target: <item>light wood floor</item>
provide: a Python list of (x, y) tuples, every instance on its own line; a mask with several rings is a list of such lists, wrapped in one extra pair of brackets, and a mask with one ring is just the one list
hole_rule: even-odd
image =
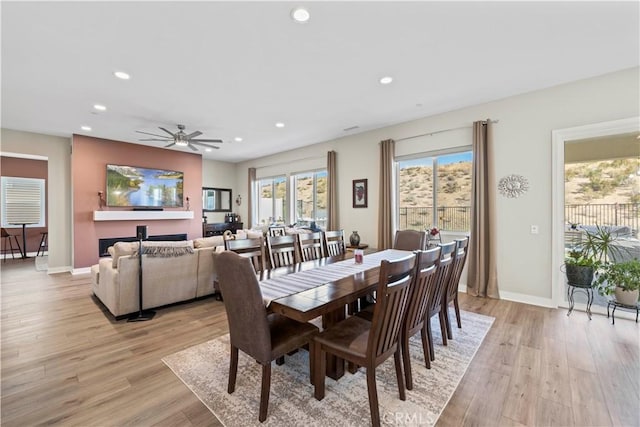
[[(161, 361), (162, 357), (226, 333), (228, 328), (223, 304), (211, 298), (160, 310), (153, 321), (136, 323), (114, 320), (91, 295), (89, 276), (53, 275), (35, 271), (33, 260), (3, 262), (1, 277), (1, 423), (3, 427), (47, 424), (78, 426), (212, 426), (221, 425), (208, 410)], [(450, 402), (437, 423), (442, 426), (475, 425), (583, 426), (592, 425), (640, 426), (640, 372), (639, 325), (632, 321), (619, 319), (613, 327), (606, 317), (596, 315), (590, 322), (584, 312), (575, 312), (568, 318), (565, 310), (548, 309), (515, 303), (462, 296), (462, 309), (496, 317), (496, 321)]]

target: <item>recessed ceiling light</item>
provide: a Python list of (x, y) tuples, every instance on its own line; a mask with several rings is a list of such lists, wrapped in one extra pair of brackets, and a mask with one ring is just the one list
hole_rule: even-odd
[(212, 148), (205, 148), (206, 153), (207, 152), (211, 152), (212, 150)]
[(279, 128), (283, 128), (285, 125), (285, 124), (281, 122), (277, 122), (276, 124), (275, 122), (275, 126)]
[(389, 84), (393, 81), (393, 78), (389, 76), (385, 76), (385, 77), (380, 78), (379, 82), (384, 85)]
[(234, 141), (238, 142), (242, 142), (243, 140), (244, 139), (240, 137), (236, 137), (235, 136)]
[(116, 77), (123, 80), (128, 80), (130, 79), (130, 75), (128, 73), (121, 71), (115, 71), (114, 73), (115, 77)]
[(305, 23), (309, 20), (310, 16), (310, 14), (308, 10), (304, 8), (300, 7), (297, 7), (291, 10), (291, 16), (294, 21), (300, 23)]
[(95, 109), (99, 111), (105, 111), (107, 110), (106, 106), (98, 104), (96, 104), (92, 107)]
[(89, 126), (84, 125), (80, 127), (82, 128), (81, 129), (84, 131), (90, 131), (93, 129)]

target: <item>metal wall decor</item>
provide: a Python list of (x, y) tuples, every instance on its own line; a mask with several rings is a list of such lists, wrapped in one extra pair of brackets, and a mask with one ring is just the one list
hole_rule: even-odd
[(524, 194), (528, 191), (529, 187), (528, 180), (524, 177), (520, 175), (513, 174), (504, 177), (499, 181), (498, 188), (500, 194), (506, 197), (512, 198), (516, 198)]

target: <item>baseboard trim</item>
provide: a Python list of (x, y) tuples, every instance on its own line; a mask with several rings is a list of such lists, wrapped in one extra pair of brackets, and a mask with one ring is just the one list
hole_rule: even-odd
[(71, 269), (71, 273), (72, 275), (89, 274), (91, 271), (91, 267), (86, 267), (82, 268), (75, 268)]
[(47, 274), (52, 274), (65, 273), (72, 272), (73, 268), (70, 266), (64, 266), (62, 267), (49, 267), (47, 271)]
[[(549, 308), (557, 308), (557, 305), (553, 303), (552, 298), (546, 298), (517, 293), (505, 291), (500, 291), (500, 299), (516, 302), (533, 305)], [(467, 288), (466, 284), (459, 284), (459, 292), (467, 293)]]

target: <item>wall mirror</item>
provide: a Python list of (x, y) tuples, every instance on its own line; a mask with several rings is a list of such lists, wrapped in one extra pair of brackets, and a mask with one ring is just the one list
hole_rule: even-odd
[(204, 212), (231, 212), (232, 200), (232, 190), (219, 188), (203, 187), (202, 204)]

